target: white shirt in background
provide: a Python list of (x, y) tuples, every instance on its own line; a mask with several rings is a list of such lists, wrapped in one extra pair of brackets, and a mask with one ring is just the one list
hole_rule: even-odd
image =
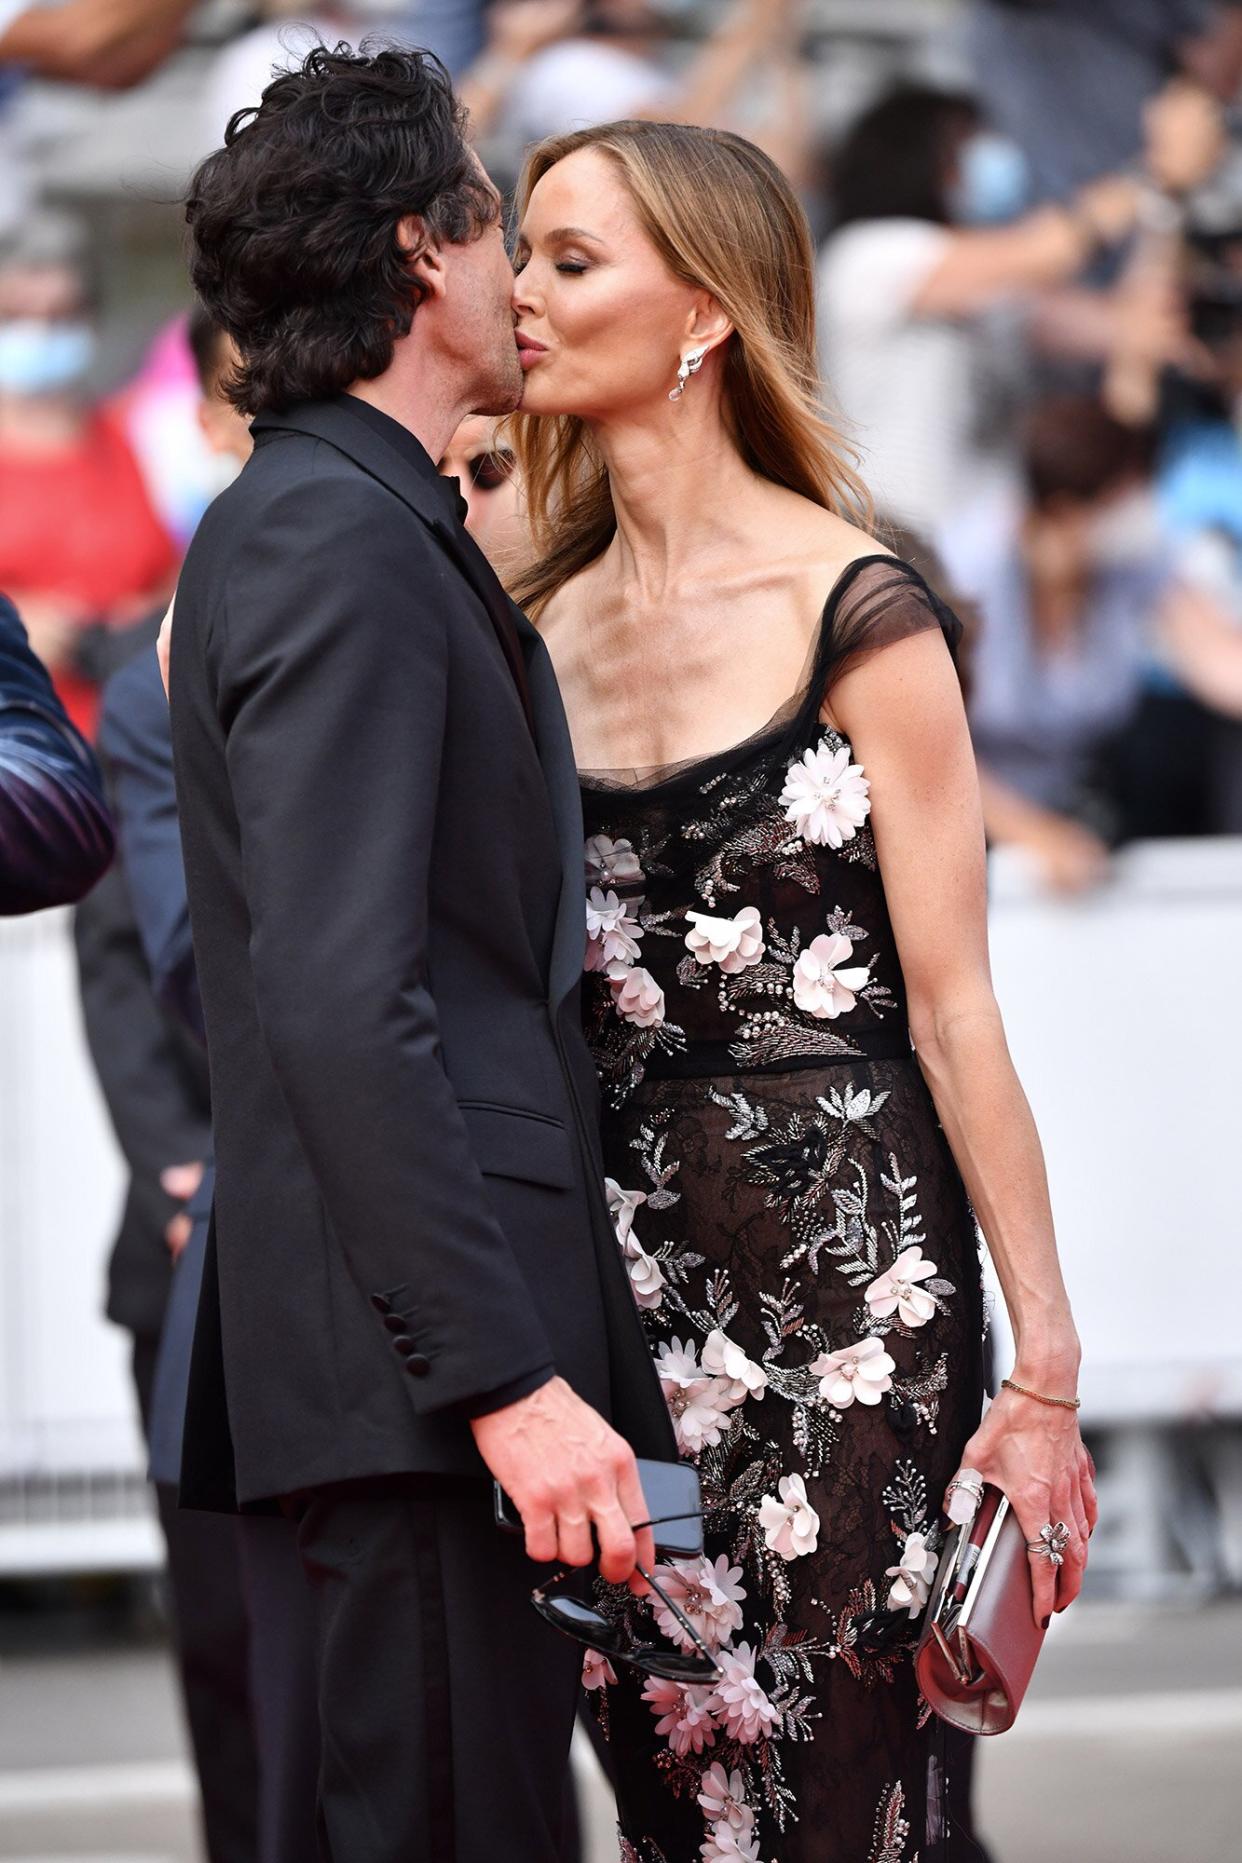
[(953, 236), (948, 228), (924, 220), (891, 218), (850, 224), (829, 239), (821, 254), (817, 279), (820, 358), (831, 402), (862, 453), (862, 471), (883, 517), (915, 529), (932, 542), (961, 498), (977, 491), (975, 448), (974, 335), (968, 323), (915, 317), (911, 307), (923, 283), (937, 268)]

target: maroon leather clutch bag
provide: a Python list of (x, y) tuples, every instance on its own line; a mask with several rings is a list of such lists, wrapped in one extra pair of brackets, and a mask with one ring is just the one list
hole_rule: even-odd
[(921, 1690), (935, 1712), (949, 1724), (973, 1734), (997, 1734), (1013, 1726), (1046, 1634), (1034, 1620), (1030, 1556), (1017, 1518), (1000, 1489), (987, 1483), (973, 1520), (950, 1531), (934, 1581), (915, 1657), (916, 1674)]

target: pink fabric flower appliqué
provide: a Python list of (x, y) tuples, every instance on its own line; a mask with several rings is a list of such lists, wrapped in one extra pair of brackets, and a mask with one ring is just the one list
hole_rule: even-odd
[(585, 1653), (582, 1672), (582, 1687), (588, 1691), (595, 1691), (604, 1687), (617, 1684), (618, 1679), (611, 1663), (601, 1652), (589, 1648)]
[(936, 1275), (937, 1265), (923, 1256), (918, 1245), (905, 1249), (887, 1270), (869, 1284), (865, 1291), (865, 1301), (876, 1318), (886, 1318), (896, 1311), (905, 1325), (915, 1329), (930, 1320), (937, 1309), (934, 1296), (917, 1284)]
[[(703, 1555), (693, 1560), (681, 1560), (655, 1569), (658, 1581), (712, 1650), (728, 1642), (733, 1632), (743, 1626), (741, 1602), (746, 1596), (741, 1567), (731, 1566), (723, 1553), (713, 1562)], [(696, 1647), (660, 1598), (652, 1599), (655, 1618), (664, 1636), (690, 1654)]]
[(892, 1373), (896, 1368), (895, 1361), (877, 1337), (866, 1337), (834, 1352), (821, 1354), (809, 1366), (811, 1373), (820, 1379), (820, 1395), (837, 1409), (845, 1409), (856, 1400), (866, 1405), (876, 1405), (892, 1385)]
[(841, 933), (819, 934), (797, 958), (793, 971), (793, 996), (798, 1009), (818, 1019), (832, 1019), (855, 1008), (856, 993), (866, 985), (870, 972), (865, 965), (841, 969), (852, 954), (852, 942)]
[(641, 1028), (657, 1028), (663, 1024), (665, 1017), (665, 996), (663, 990), (646, 969), (636, 967), (611, 977), (610, 985), (617, 1013), (624, 1019)]
[(696, 911), (685, 914), (692, 928), (685, 937), (685, 945), (701, 966), (716, 963), (725, 974), (734, 975), (761, 961), (765, 948), (759, 911), (754, 907), (745, 907), (732, 918), (713, 917)]
[(780, 1713), (754, 1677), (755, 1655), (748, 1643), (741, 1643), (734, 1649), (720, 1652), (718, 1660), (722, 1674), (708, 1705), (722, 1718), (728, 1735), (746, 1745), (771, 1734), (781, 1721)]
[(786, 817), (805, 843), (839, 848), (853, 838), (870, 813), (869, 786), (861, 765), (853, 763), (847, 746), (834, 750), (825, 742), (809, 748), (789, 768), (780, 800)]
[(648, 1678), (641, 1697), (648, 1702), (657, 1718), (655, 1733), (667, 1738), (672, 1752), (679, 1758), (692, 1751), (698, 1753), (715, 1744), (715, 1726), (711, 1705), (713, 1697), (708, 1687), (694, 1687), (655, 1676)]

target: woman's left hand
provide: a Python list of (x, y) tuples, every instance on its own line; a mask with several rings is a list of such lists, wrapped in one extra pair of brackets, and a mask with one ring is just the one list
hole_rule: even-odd
[(960, 1466), (977, 1470), (984, 1481), (1000, 1488), (1013, 1507), (1027, 1543), (1039, 1541), (1042, 1527), (1062, 1521), (1070, 1531), (1062, 1565), (1056, 1566), (1046, 1557), (1031, 1553), (1035, 1621), (1043, 1628), (1053, 1611), (1064, 1611), (1080, 1591), (1087, 1561), (1087, 1541), (1099, 1518), (1092, 1458), (1081, 1440), (1076, 1410), (1041, 1403), (1032, 1398), (1002, 1387), (964, 1449)]

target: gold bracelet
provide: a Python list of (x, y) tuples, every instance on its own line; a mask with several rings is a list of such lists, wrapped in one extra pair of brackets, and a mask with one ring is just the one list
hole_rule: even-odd
[(1006, 1377), (1002, 1379), (1002, 1385), (1022, 1394), (1027, 1395), (1039, 1402), (1050, 1405), (1069, 1408), (1077, 1410), (1081, 1405), (1081, 1397), (1068, 1398), (1045, 1395), (1018, 1384), (1010, 1378)]

